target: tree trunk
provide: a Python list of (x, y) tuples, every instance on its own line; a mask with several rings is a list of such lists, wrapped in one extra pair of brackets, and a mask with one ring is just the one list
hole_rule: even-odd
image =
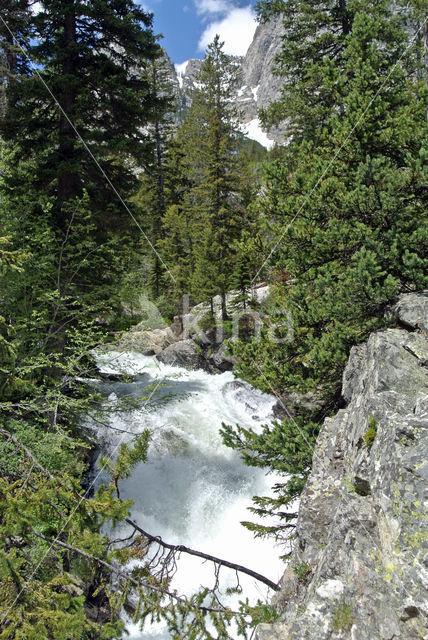
[(341, 19), (342, 27), (342, 31), (343, 35), (348, 35), (351, 30), (351, 21), (348, 13), (347, 8), (346, 0), (339, 0), (339, 14)]
[(227, 309), (226, 302), (226, 292), (222, 291), (221, 296), (221, 306), (222, 320), (225, 321), (228, 319)]
[(64, 32), (64, 58), (62, 64), (62, 74), (64, 81), (62, 92), (59, 101), (62, 109), (60, 114), (59, 127), (59, 156), (58, 179), (58, 200), (57, 213), (59, 228), (64, 229), (67, 221), (67, 217), (63, 204), (79, 195), (79, 183), (75, 163), (75, 144), (77, 136), (73, 126), (74, 110), (76, 95), (75, 88), (70, 80), (70, 76), (74, 75), (78, 61), (76, 53), (76, 17), (73, 9), (65, 15), (63, 24)]

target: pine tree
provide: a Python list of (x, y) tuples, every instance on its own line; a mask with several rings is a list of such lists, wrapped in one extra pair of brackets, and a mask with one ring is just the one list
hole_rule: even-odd
[[(51, 195), (55, 199), (54, 214), (57, 227), (63, 231), (67, 227), (66, 203), (82, 195), (84, 188), (89, 193), (94, 218), (100, 231), (127, 217), (106, 179), (104, 171), (113, 184), (119, 185), (124, 198), (135, 185), (135, 178), (127, 163), (141, 161), (145, 153), (141, 128), (148, 119), (151, 97), (147, 82), (135, 71), (157, 55), (158, 48), (151, 30), (151, 17), (127, 0), (104, 0), (100, 2), (59, 0), (41, 6), (41, 11), (32, 18), (33, 39), (24, 46), (34, 67), (21, 79), (10, 85), (8, 110), (1, 127), (6, 140), (13, 141), (17, 148), (16, 165), (21, 157), (34, 160), (36, 174), (32, 181), (35, 192)], [(20, 185), (15, 181), (10, 185), (17, 189)]]
[[(198, 86), (194, 93), (191, 109), (179, 135), (186, 153), (182, 162), (193, 184), (186, 196), (183, 208), (189, 210), (193, 226), (193, 249), (192, 266), (195, 270), (192, 286), (194, 297), (201, 300), (211, 297), (215, 292), (221, 296), (223, 320), (227, 317), (226, 296), (233, 270), (233, 242), (239, 235), (244, 222), (239, 206), (240, 175), (237, 169), (238, 142), (241, 136), (239, 125), (239, 115), (231, 100), (237, 81), (238, 68), (235, 62), (223, 52), (223, 45), (217, 36), (209, 46), (197, 80)], [(211, 262), (210, 277), (202, 277), (203, 266)]]
[[(30, 271), (28, 283), (19, 282), (12, 298), (17, 306), (43, 315), (50, 340), (47, 350), (58, 352), (66, 348), (65, 328), (79, 319), (86, 321), (89, 315), (106, 318), (108, 311), (118, 305), (116, 291), (121, 271), (121, 250), (137, 235), (130, 214), (132, 204), (123, 205), (137, 187), (135, 165), (143, 163), (147, 150), (143, 128), (152, 115), (153, 99), (148, 82), (136, 70), (149, 64), (160, 53), (151, 29), (151, 17), (127, 0), (107, 0), (100, 2), (59, 0), (44, 5), (30, 20), (32, 38), (28, 43), (19, 33), (13, 49), (28, 63), (20, 66), (7, 88), (8, 106), (0, 127), (11, 148), (3, 188), (8, 197), (8, 210), (3, 222), (14, 244), (27, 251), (42, 265), (38, 279)], [(29, 282), (33, 282), (33, 294), (29, 294)]]
[[(346, 72), (344, 54), (356, 14), (365, 10), (367, 0), (313, 0), (302, 2), (295, 0), (261, 0), (257, 5), (260, 20), (268, 20), (272, 15), (281, 17), (284, 29), (283, 47), (277, 58), (274, 70), (281, 80), (281, 98), (260, 112), (263, 122), (267, 127), (283, 122), (289, 137), (306, 136), (316, 143), (316, 136), (328, 125), (331, 108), (342, 109), (343, 76)], [(415, 0), (411, 8), (406, 1), (388, 2), (388, 7), (396, 27), (395, 33), (400, 36), (405, 32), (412, 37), (417, 33), (420, 40), (426, 39), (426, 8), (424, 15), (423, 3)], [(418, 45), (416, 38), (403, 63), (410, 59)], [(411, 62), (409, 72), (415, 72)], [(388, 38), (386, 31), (381, 37)]]
[[(426, 286), (427, 224), (423, 187), (426, 156), (426, 88), (416, 79), (414, 62), (408, 48), (409, 34), (402, 26), (402, 18), (391, 10), (388, 2), (360, 2), (341, 56), (341, 68), (335, 71), (342, 108), (331, 108), (325, 125), (320, 123), (314, 143), (309, 136), (292, 142), (283, 159), (270, 167), (266, 195), (261, 202), (264, 211), (278, 223), (272, 258), (277, 271), (284, 271), (291, 277), (287, 285), (279, 285), (277, 294), (280, 305), (293, 312), (295, 336), (293, 344), (277, 345), (270, 341), (243, 347), (241, 372), (268, 389), (300, 388), (307, 390), (322, 389), (331, 397), (340, 392), (340, 378), (350, 347), (365, 338), (369, 331), (382, 326), (385, 307), (399, 292)], [(331, 72), (322, 80), (330, 87)]]
[(152, 96), (152, 114), (146, 131), (149, 145), (149, 152), (144, 163), (139, 192), (135, 200), (143, 210), (143, 215), (146, 221), (147, 232), (155, 251), (150, 247), (146, 247), (151, 266), (149, 278), (150, 291), (156, 300), (160, 297), (165, 269), (165, 265), (160, 254), (160, 242), (163, 236), (162, 222), (169, 204), (166, 188), (167, 174), (166, 156), (168, 152), (168, 145), (173, 133), (173, 119), (177, 106), (172, 84), (171, 63), (166, 53), (162, 51), (160, 56), (147, 65), (143, 72)]
[[(273, 15), (281, 15), (284, 29), (283, 47), (276, 61), (275, 70), (281, 81), (281, 98), (260, 113), (265, 126), (271, 126), (285, 121), (288, 135), (295, 137), (304, 133), (315, 136), (336, 102), (337, 80), (343, 67), (342, 57), (346, 46), (346, 39), (351, 31), (357, 3), (346, 0), (313, 0), (302, 2), (298, 0), (263, 0), (257, 3), (257, 9), (261, 20), (267, 20)], [(330, 76), (328, 83), (324, 81)]]
[(27, 42), (31, 35), (31, 24), (29, 3), (28, 0), (0, 0), (0, 73), (1, 77), (0, 88), (0, 118), (3, 118), (7, 109), (7, 91), (10, 84), (17, 80), (18, 77), (28, 72), (28, 61), (19, 47), (14, 40), (14, 36), (17, 36), (25, 42)]

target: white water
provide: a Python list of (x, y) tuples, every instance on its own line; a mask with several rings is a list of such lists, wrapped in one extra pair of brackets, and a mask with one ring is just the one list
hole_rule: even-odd
[[(214, 376), (201, 370), (191, 371), (158, 363), (156, 359), (135, 353), (109, 352), (98, 356), (100, 370), (105, 373), (127, 372), (139, 376), (134, 383), (99, 383), (99, 388), (108, 399), (111, 407), (110, 425), (127, 433), (97, 426), (97, 436), (111, 456), (120, 444), (146, 428), (152, 432), (148, 461), (136, 467), (131, 477), (121, 483), (121, 497), (135, 500), (131, 515), (144, 529), (170, 543), (182, 544), (248, 567), (277, 582), (282, 572), (281, 563), (278, 558), (284, 549), (275, 548), (272, 542), (257, 539), (240, 524), (240, 520), (252, 520), (252, 515), (248, 510), (253, 495), (270, 495), (270, 486), (277, 480), (262, 470), (244, 466), (237, 453), (223, 445), (218, 431), (222, 422), (257, 428), (269, 421), (275, 399), (234, 378), (232, 372)], [(215, 580), (212, 565), (183, 554), (172, 586), (185, 595), (193, 594), (201, 585), (213, 586)], [(243, 592), (239, 599), (267, 600), (272, 593), (263, 584), (245, 576), (239, 576)], [(159, 625), (141, 630), (130, 622), (127, 628), (131, 640), (167, 640), (171, 636)], [(140, 408), (114, 414), (114, 406), (118, 396), (138, 396), (145, 393)], [(235, 572), (227, 569), (221, 569), (222, 589), (236, 584)], [(238, 598), (228, 601), (228, 606), (236, 606)]]

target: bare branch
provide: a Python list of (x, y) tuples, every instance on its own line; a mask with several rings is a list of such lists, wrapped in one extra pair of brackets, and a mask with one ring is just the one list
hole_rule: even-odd
[(220, 566), (224, 566), (248, 575), (265, 584), (270, 588), (276, 591), (279, 591), (280, 587), (274, 582), (262, 575), (252, 570), (240, 565), (219, 558), (187, 547), (183, 545), (172, 545), (163, 541), (161, 537), (154, 536), (148, 533), (128, 517), (124, 520), (133, 527), (146, 538), (157, 543), (162, 547), (173, 551), (181, 554), (181, 552), (208, 560)]

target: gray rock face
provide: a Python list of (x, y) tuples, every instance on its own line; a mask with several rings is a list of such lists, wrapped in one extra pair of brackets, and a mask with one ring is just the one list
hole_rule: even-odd
[(202, 367), (203, 363), (201, 356), (201, 352), (198, 346), (191, 340), (182, 340), (168, 346), (160, 353), (156, 356), (159, 361), (165, 364), (179, 366), (187, 368), (195, 368)]
[(136, 326), (133, 330), (123, 333), (117, 343), (118, 348), (124, 350), (132, 350), (140, 352), (144, 355), (153, 355), (159, 353), (169, 345), (175, 342), (176, 338), (171, 328), (167, 327), (162, 329), (144, 330), (139, 330)]
[[(283, 30), (281, 18), (275, 18), (264, 24), (258, 25), (252, 42), (244, 58), (235, 58), (241, 64), (241, 81), (237, 87), (235, 101), (241, 112), (243, 123), (246, 124), (256, 119), (259, 108), (265, 107), (280, 96), (281, 79), (272, 73), (275, 56), (281, 51)], [(173, 81), (175, 89), (178, 93), (178, 100), (180, 107), (179, 119), (180, 121), (191, 104), (191, 94), (196, 85), (196, 78), (203, 61), (196, 59), (190, 59), (180, 78), (174, 73)], [(284, 143), (284, 131), (279, 129), (269, 131), (268, 137), (272, 140), (280, 143)]]
[(324, 423), (315, 447), (312, 472), (301, 498), (296, 538), (291, 560), (283, 577), (276, 603), (282, 612), (280, 622), (273, 625), (261, 625), (257, 632), (258, 640), (383, 640), (427, 638), (428, 603), (426, 590), (428, 562), (426, 496), (428, 473), (428, 335), (426, 331), (428, 319), (428, 293), (403, 295), (394, 309), (400, 323), (411, 330), (394, 328), (373, 334), (366, 343), (353, 348), (343, 378), (343, 396), (348, 405)]
[[(284, 31), (281, 17), (276, 17), (265, 23), (258, 25), (252, 42), (242, 63), (242, 69), (243, 95), (250, 93), (253, 101), (249, 100), (244, 102), (238, 97), (237, 101), (244, 114), (244, 121), (248, 122), (257, 117), (257, 113), (260, 108), (264, 108), (279, 98), (282, 84), (282, 79), (274, 74), (272, 70), (275, 63), (275, 58), (281, 51)], [(284, 129), (272, 129), (269, 133), (270, 138), (280, 143), (284, 142)]]

